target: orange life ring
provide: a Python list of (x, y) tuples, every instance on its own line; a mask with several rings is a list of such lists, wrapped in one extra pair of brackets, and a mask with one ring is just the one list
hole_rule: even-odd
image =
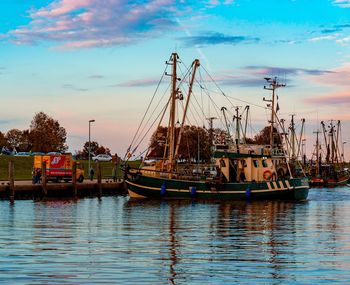
[(263, 176), (264, 180), (271, 180), (272, 176), (272, 172), (270, 170), (266, 170), (263, 172)]

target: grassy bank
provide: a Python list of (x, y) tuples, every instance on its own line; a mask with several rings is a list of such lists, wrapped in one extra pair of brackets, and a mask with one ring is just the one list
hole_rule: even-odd
[[(14, 161), (15, 176), (15, 180), (31, 180), (32, 176), (33, 162), (33, 157), (20, 157), (12, 156), (0, 155), (0, 180), (8, 180), (8, 169), (9, 161)], [(100, 162), (101, 166), (102, 174), (102, 178), (112, 177), (114, 172), (113, 170), (114, 166), (114, 162)], [(85, 170), (85, 178), (88, 179), (89, 177), (88, 164), (88, 160), (78, 160), (79, 165)], [(95, 179), (97, 172), (97, 163), (91, 161), (91, 167), (93, 167), (95, 172)], [(123, 177), (123, 175), (119, 165), (117, 172), (118, 179)], [(139, 165), (138, 161), (134, 162), (130, 162), (130, 166), (135, 167)]]

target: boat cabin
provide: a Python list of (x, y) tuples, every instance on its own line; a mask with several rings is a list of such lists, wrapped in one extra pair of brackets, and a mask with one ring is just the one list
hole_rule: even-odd
[(218, 151), (214, 153), (215, 163), (221, 174), (223, 182), (238, 182), (263, 181), (276, 180), (277, 176), (275, 168), (271, 156), (260, 155), (254, 154), (250, 154), (231, 152), (226, 152)]

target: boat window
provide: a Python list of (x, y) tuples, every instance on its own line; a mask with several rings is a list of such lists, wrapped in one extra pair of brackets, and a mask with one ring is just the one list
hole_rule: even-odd
[(254, 167), (257, 167), (255, 168), (259, 167), (259, 164), (258, 160), (253, 160)]
[(263, 167), (268, 167), (268, 164), (266, 160), (262, 160), (262, 163)]
[(220, 166), (222, 167), (226, 167), (225, 161), (223, 160), (224, 159), (220, 160)]
[(241, 160), (242, 167), (247, 167), (247, 164), (245, 160)]

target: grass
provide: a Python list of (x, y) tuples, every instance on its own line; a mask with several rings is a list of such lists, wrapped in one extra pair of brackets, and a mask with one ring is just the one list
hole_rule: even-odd
[[(8, 180), (8, 175), (9, 161), (14, 161), (14, 170), (15, 180), (31, 180), (32, 178), (33, 161), (33, 157), (20, 157), (12, 156), (0, 155), (0, 180)], [(112, 177), (114, 172), (113, 170), (114, 166), (114, 162), (100, 162), (102, 174), (102, 178), (108, 178)], [(77, 161), (80, 165), (85, 171), (85, 179), (89, 178), (88, 164), (88, 160), (79, 160)], [(119, 163), (117, 171), (117, 177), (122, 179), (123, 174)], [(93, 167), (95, 173), (94, 178), (96, 178), (97, 170), (97, 163), (91, 161), (91, 167)], [(130, 162), (130, 167), (136, 167), (140, 164), (139, 160), (134, 162)]]

